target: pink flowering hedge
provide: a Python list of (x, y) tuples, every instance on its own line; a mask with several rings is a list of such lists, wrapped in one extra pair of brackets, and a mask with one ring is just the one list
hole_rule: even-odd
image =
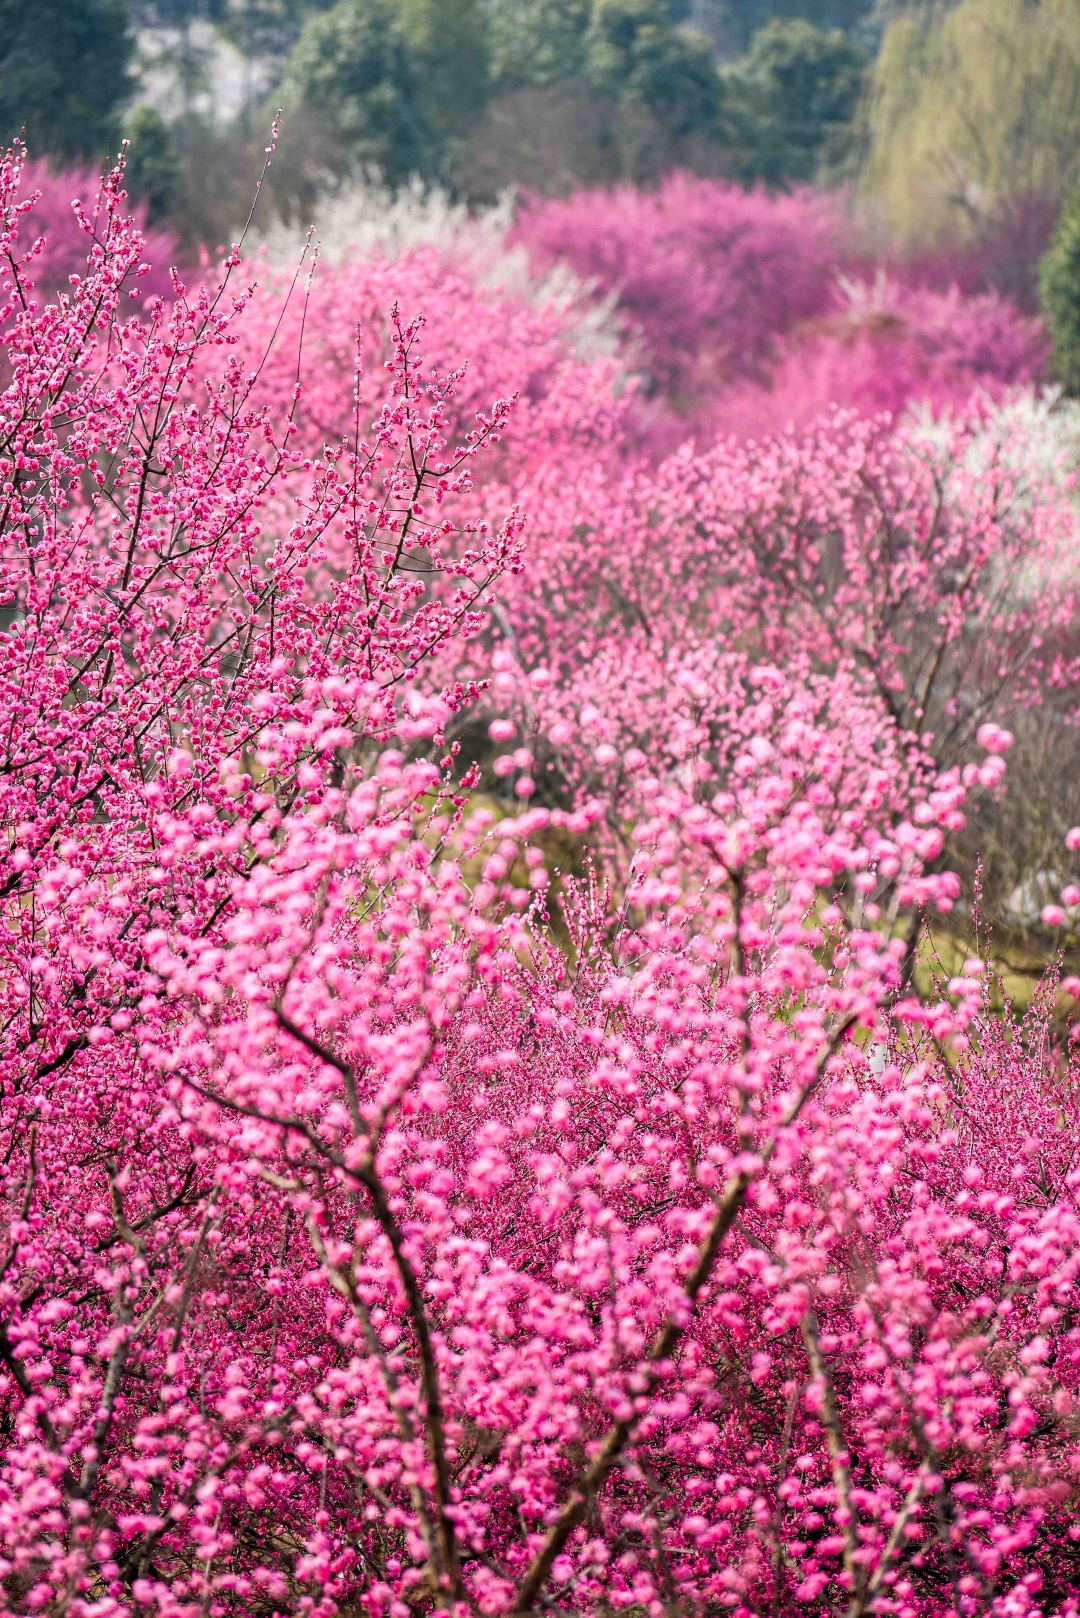
[(1045, 374), (1049, 349), (1041, 323), (992, 291), (968, 291), (971, 266), (956, 260), (889, 263), (887, 274), (869, 265), (838, 200), (803, 188), (783, 197), (676, 173), (649, 194), (625, 187), (529, 204), (519, 216), (514, 233), (538, 268), (565, 262), (603, 294), (613, 297), (647, 378), (700, 433), (731, 432), (741, 437), (808, 424), (833, 405), (898, 415), (910, 401), (928, 401), (936, 410), (963, 404), (976, 386), (996, 397), (1006, 388)]
[(1077, 1065), (1052, 1033), (1050, 985), (1019, 1026), (995, 1016), (979, 957), (920, 999), (910, 979), (919, 918), (958, 894), (941, 852), (972, 794), (1002, 792), (1010, 736), (993, 714), (1028, 693), (1074, 656), (1066, 503), (985, 463), (978, 408), (941, 448), (840, 415), (806, 435), (637, 463), (613, 367), (575, 358), (558, 314), (473, 288), (428, 254), (252, 291), (235, 248), (215, 284), (128, 303), (146, 249), (115, 172), (102, 189), (88, 271), (58, 298), (41, 291), (17, 161), (1, 172), (4, 375), (0, 422), (3, 739), (0, 970), (0, 1601), (16, 1613), (227, 1615), (427, 1614), (1046, 1615), (1080, 1611)]

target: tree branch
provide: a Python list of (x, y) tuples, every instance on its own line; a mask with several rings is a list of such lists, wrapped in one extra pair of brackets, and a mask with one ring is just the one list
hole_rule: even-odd
[[(636, 1412), (611, 1424), (592, 1462), (579, 1477), (520, 1584), (510, 1614), (516, 1618), (533, 1611), (554, 1562), (575, 1528), (583, 1521), (599, 1489), (633, 1437), (641, 1415)], [(646, 1400), (660, 1379), (659, 1366), (668, 1359), (689, 1327), (697, 1300), (708, 1281), (722, 1245), (743, 1206), (755, 1173), (745, 1167), (729, 1180), (685, 1286), (679, 1308), (669, 1314), (646, 1357), (646, 1385), (642, 1392)], [(759, 1157), (763, 1165), (772, 1157), (781, 1130), (791, 1126), (819, 1085), (826, 1065), (855, 1019), (852, 1013), (837, 1027), (818, 1056), (814, 1076), (789, 1109)]]

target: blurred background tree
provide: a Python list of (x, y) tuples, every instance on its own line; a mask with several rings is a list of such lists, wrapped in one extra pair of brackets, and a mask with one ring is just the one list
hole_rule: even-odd
[(283, 63), (310, 16), (331, 7), (333, 0), (227, 0), (218, 26), (221, 36), (234, 46), (246, 63)]
[(591, 13), (591, 0), (484, 0), (490, 58), (491, 88), (496, 94), (526, 87), (545, 87), (581, 75), (585, 61), (585, 36)]
[(1040, 292), (1044, 315), (1052, 341), (1054, 370), (1066, 393), (1080, 398), (1080, 188), (1073, 192), (1061, 214), (1052, 244), (1040, 267)]
[(746, 53), (755, 34), (773, 20), (804, 20), (826, 33), (838, 28), (866, 49), (871, 49), (880, 32), (881, 0), (672, 0), (671, 10), (676, 21), (690, 25), (713, 40), (722, 59), (731, 62)]
[(845, 159), (868, 60), (863, 48), (837, 28), (826, 33), (802, 19), (771, 20), (754, 35), (745, 57), (720, 71), (728, 139), (745, 150), (742, 172), (747, 181), (761, 179), (774, 186), (790, 180), (811, 181), (822, 169), (837, 172)]
[(130, 26), (141, 46), (136, 64), (142, 72), (172, 79), (182, 114), (189, 117), (197, 96), (208, 91), (208, 66), (213, 53), (214, 29), (226, 16), (228, 0), (129, 0)]
[(860, 191), (872, 199), (887, 228), (908, 240), (929, 241), (946, 233), (977, 236), (1010, 198), (1045, 195), (1059, 203), (1080, 173), (1080, 5), (1077, 0), (962, 0), (950, 10), (931, 4), (901, 11), (887, 25), (872, 73), (864, 110)]
[(460, 142), (483, 111), (489, 96), (490, 72), (487, 20), (479, 0), (397, 0), (401, 26), (419, 84), (423, 110), (431, 131), (431, 163), (444, 179), (451, 179)]
[(1037, 268), (1064, 198), (1080, 180), (1080, 0), (606, 0), (0, 0), (0, 118), (9, 139), (25, 123), (30, 150), (60, 163), (107, 158), (123, 129), (131, 141), (130, 188), (192, 245), (229, 240), (247, 211), (274, 110), (284, 104), (285, 122), (264, 196), (266, 206), (296, 224), (309, 217), (321, 194), (376, 170), (391, 190), (417, 178), (470, 203), (488, 202), (507, 186), (550, 194), (622, 180), (649, 186), (676, 168), (782, 189), (805, 183), (848, 187), (870, 250), (927, 258), (968, 290), (995, 285), (1031, 309), (1037, 304)]
[(287, 108), (299, 108), (310, 121), (326, 130), (323, 160), (328, 171), (338, 176), (375, 167), (391, 186), (409, 178), (412, 173), (429, 174), (435, 167), (434, 133), (421, 90), (421, 81), (399, 9), (391, 0), (340, 0), (331, 10), (308, 20), (288, 57), (280, 93)]
[(147, 201), (147, 220), (153, 224), (164, 218), (178, 202), (182, 175), (181, 160), (164, 119), (158, 109), (148, 103), (140, 103), (134, 108), (125, 122), (124, 133), (129, 142), (126, 179), (129, 196)]
[(132, 54), (129, 11), (125, 0), (0, 0), (0, 135), (7, 143), (24, 127), (31, 150), (70, 160), (98, 155), (115, 144), (119, 134), (121, 108), (133, 88), (129, 71)]
[(585, 74), (594, 87), (616, 103), (640, 104), (647, 108), (676, 135), (712, 130), (718, 110), (718, 80), (709, 45), (702, 36), (674, 28), (669, 8), (660, 0), (595, 0), (590, 23), (584, 39)]

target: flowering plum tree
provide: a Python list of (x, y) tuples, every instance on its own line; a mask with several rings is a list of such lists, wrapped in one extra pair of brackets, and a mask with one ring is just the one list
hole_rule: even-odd
[(648, 194), (629, 187), (577, 193), (564, 200), (534, 201), (523, 210), (512, 232), (538, 267), (564, 262), (611, 300), (639, 344), (639, 362), (652, 384), (673, 403), (687, 426), (706, 436), (720, 431), (746, 437), (808, 424), (834, 406), (899, 415), (911, 401), (929, 402), (936, 411), (964, 404), (975, 386), (995, 395), (1010, 385), (1032, 382), (1045, 374), (1049, 347), (1041, 324), (992, 291), (966, 295), (931, 257), (919, 265), (891, 264), (887, 275), (868, 262), (834, 201), (805, 187), (781, 196), (676, 174)]
[(725, 391), (705, 416), (711, 429), (745, 438), (808, 425), (838, 405), (869, 417), (884, 411), (901, 418), (912, 404), (940, 415), (965, 410), (972, 393), (998, 400), (1038, 381), (1047, 371), (1048, 343), (1043, 326), (994, 293), (962, 296), (954, 286), (944, 293), (907, 285), (878, 274), (872, 281), (839, 276), (832, 310), (778, 340), (767, 380), (746, 379)]
[[(975, 402), (952, 422), (899, 429), (834, 413), (808, 432), (679, 452), (656, 468), (588, 469), (570, 482), (537, 473), (524, 490), (533, 538), (529, 568), (503, 588), (510, 636), (495, 645), (471, 642), (455, 665), (459, 673), (489, 674), (488, 719), (509, 724), (516, 743), (490, 762), (508, 786), (524, 775), (546, 803), (605, 802), (610, 833), (617, 840), (636, 781), (676, 767), (704, 802), (714, 794), (743, 745), (736, 713), (762, 700), (739, 684), (753, 667), (779, 668), (780, 714), (797, 691), (801, 719), (813, 715), (818, 740), (800, 752), (808, 768), (853, 751), (840, 738), (859, 734), (853, 756), (869, 763), (879, 735), (926, 784), (961, 771), (965, 788), (977, 787), (981, 836), (994, 824), (1003, 760), (971, 756), (984, 725), (1006, 722), (1027, 754), (1041, 713), (1067, 733), (1076, 663), (1075, 521), (1067, 492), (1025, 441), (1021, 424), (1007, 431), (984, 403)], [(1004, 902), (1039, 842), (1015, 826), (1007, 865), (984, 890), (991, 917), (1000, 918)], [(963, 831), (963, 811), (951, 799), (938, 823), (950, 835)], [(1049, 810), (1032, 780), (1032, 803)]]
[(521, 516), (484, 523), (498, 484), (470, 493), (471, 465), (512, 419), (502, 397), (451, 436), (459, 374), (422, 368), (420, 322), (392, 314), (388, 366), (373, 382), (356, 373), (353, 429), (316, 451), (300, 427), (304, 366), (275, 401), (236, 340), (251, 309), (234, 248), (219, 280), (125, 320), (121, 298), (143, 255), (115, 170), (103, 187), (91, 267), (70, 293), (40, 306), (17, 248), (18, 162), (2, 170), (7, 385), (0, 401), (5, 738), (0, 786), (0, 1157), (6, 1233), (0, 1269), (0, 1600), (10, 1612), (106, 1615), (611, 1612), (1017, 1614), (1077, 1612), (1078, 1223), (1074, 1069), (1049, 1046), (1043, 1005), (1015, 1032), (993, 1021), (978, 961), (923, 1003), (906, 994), (890, 922), (955, 885), (925, 868), (967, 789), (924, 772), (871, 682), (733, 654), (710, 671), (710, 775), (641, 731), (616, 881), (563, 884), (564, 948), (548, 925), (546, 833), (587, 829), (594, 806), (530, 807), (499, 821), (453, 774), (455, 717), (480, 698), (479, 676), (453, 670), (482, 639), (487, 594), (523, 566)]
[[(36, 197), (32, 213), (24, 217), (20, 236), (24, 254), (34, 243), (26, 237), (29, 228), (41, 245), (34, 257), (33, 281), (37, 291), (51, 298), (68, 288), (71, 275), (84, 275), (95, 228), (94, 206), (89, 200), (96, 196), (101, 182), (93, 170), (68, 169), (54, 174), (45, 159), (22, 162), (21, 188), (26, 198)], [(176, 239), (163, 227), (148, 228), (145, 222), (146, 203), (138, 203), (124, 208), (139, 225), (149, 266), (145, 274), (126, 288), (144, 298), (170, 293), (167, 265), (178, 255)], [(87, 208), (77, 201), (85, 198)]]
[(513, 233), (539, 265), (563, 261), (607, 294), (618, 293), (621, 311), (643, 338), (649, 367), (662, 389), (685, 400), (726, 378), (761, 375), (776, 339), (790, 328), (829, 310), (837, 259), (845, 244), (843, 222), (833, 202), (804, 188), (773, 198), (760, 188), (748, 192), (735, 185), (674, 174), (650, 194), (625, 186), (606, 192), (581, 191), (564, 200), (536, 201), (522, 211)]

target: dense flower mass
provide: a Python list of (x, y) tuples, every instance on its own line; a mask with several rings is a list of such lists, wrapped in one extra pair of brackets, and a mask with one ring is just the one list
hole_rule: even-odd
[(577, 353), (567, 310), (476, 287), (430, 250), (254, 289), (236, 247), (210, 284), (128, 304), (145, 253), (116, 169), (102, 186), (86, 273), (39, 295), (16, 154), (2, 166), (0, 644), (5, 722), (0, 786), (0, 1196), (0, 1600), (5, 1611), (65, 1615), (597, 1614), (1060, 1615), (1080, 1612), (1080, 1227), (1076, 1060), (1055, 1033), (1051, 984), (1012, 1022), (978, 953), (916, 993), (919, 928), (960, 893), (943, 851), (972, 806), (1006, 790), (1010, 711), (1069, 681), (1075, 650), (1067, 479), (1041, 479), (984, 404), (934, 430), (832, 414), (806, 435), (636, 458), (617, 361)]
[(564, 201), (533, 202), (513, 232), (538, 267), (564, 261), (610, 298), (638, 344), (638, 360), (649, 379), (697, 430), (748, 436), (808, 423), (834, 405), (898, 414), (912, 399), (929, 400), (937, 410), (963, 405), (975, 387), (995, 397), (1011, 384), (1032, 382), (1045, 372), (1048, 350), (1042, 326), (993, 292), (966, 295), (949, 282), (939, 287), (933, 262), (873, 270), (834, 200), (803, 188), (783, 197), (675, 174), (649, 195), (624, 186), (611, 192), (579, 192)]

